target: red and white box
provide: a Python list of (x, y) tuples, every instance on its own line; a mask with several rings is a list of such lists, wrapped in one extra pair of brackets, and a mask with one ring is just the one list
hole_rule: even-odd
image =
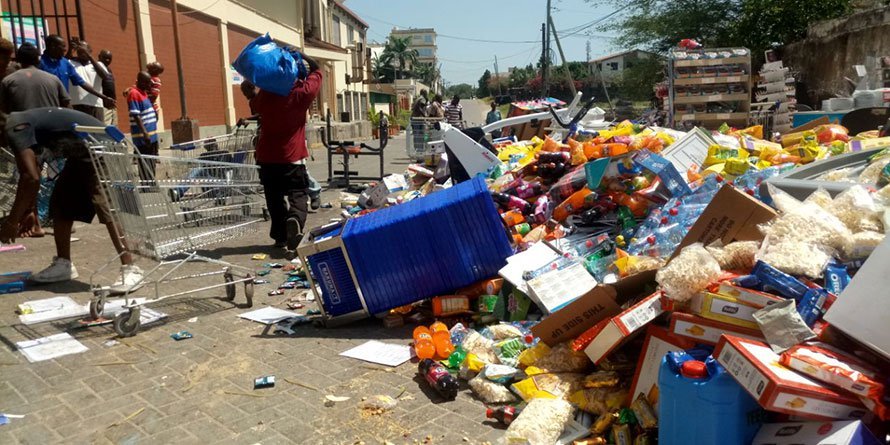
[(685, 338), (673, 335), (668, 330), (651, 324), (647, 329), (642, 351), (638, 360), (634, 377), (628, 395), (628, 404), (642, 393), (653, 408), (657, 413), (658, 407), (659, 391), (657, 385), (658, 375), (662, 360), (668, 352), (686, 350), (695, 347), (695, 342)]
[(594, 364), (597, 364), (606, 357), (634, 334), (639, 331), (647, 324), (654, 320), (660, 315), (664, 313), (661, 302), (661, 291), (652, 294), (612, 318), (594, 338), (584, 351)]
[(852, 394), (839, 392), (820, 382), (812, 380), (780, 364), (780, 357), (764, 342), (723, 335), (717, 345), (713, 355), (726, 369), (766, 410), (779, 412), (816, 420), (853, 419), (861, 418), (867, 413), (861, 402)]
[(716, 345), (723, 334), (760, 341), (764, 341), (764, 338), (760, 330), (741, 327), (736, 325), (708, 319), (697, 315), (675, 312), (671, 314), (670, 330), (671, 334), (677, 336), (690, 339), (697, 343)]
[(731, 296), (742, 303), (761, 308), (781, 302), (785, 299), (784, 298), (768, 293), (753, 290), (737, 286), (724, 282), (719, 284), (715, 293)]

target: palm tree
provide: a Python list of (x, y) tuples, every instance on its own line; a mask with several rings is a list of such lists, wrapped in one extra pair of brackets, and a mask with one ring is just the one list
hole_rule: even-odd
[(404, 74), (408, 71), (409, 66), (413, 66), (417, 61), (418, 54), (417, 50), (410, 48), (411, 38), (407, 37), (402, 38), (396, 37), (391, 37), (384, 48), (382, 56), (391, 62), (398, 62), (397, 78), (404, 78)]
[(419, 63), (413, 66), (412, 74), (414, 78), (422, 81), (423, 83), (432, 87), (438, 78), (439, 73), (438, 72), (434, 65), (427, 63)]
[(395, 70), (391, 63), (391, 59), (385, 54), (380, 54), (379, 58), (376, 55), (372, 60), (371, 70), (376, 81), (380, 83), (392, 83), (395, 76)]

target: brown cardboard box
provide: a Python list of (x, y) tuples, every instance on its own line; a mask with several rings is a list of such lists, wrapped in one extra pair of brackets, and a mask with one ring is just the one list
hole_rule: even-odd
[(664, 313), (661, 303), (661, 292), (657, 291), (641, 300), (629, 308), (611, 318), (596, 335), (584, 351), (594, 364), (598, 365), (601, 361), (638, 332), (642, 332), (642, 328)]
[(719, 239), (725, 244), (735, 241), (759, 241), (764, 238), (757, 226), (773, 219), (777, 214), (775, 210), (753, 197), (742, 192), (727, 184), (721, 188), (689, 231), (671, 257), (678, 255), (683, 247), (698, 242), (708, 245)]
[(648, 271), (628, 277), (612, 284), (602, 284), (546, 318), (531, 329), (533, 334), (549, 346), (554, 346), (560, 343), (573, 339), (603, 319), (615, 316), (620, 312), (620, 305), (638, 296), (650, 293), (654, 282), (655, 271)]

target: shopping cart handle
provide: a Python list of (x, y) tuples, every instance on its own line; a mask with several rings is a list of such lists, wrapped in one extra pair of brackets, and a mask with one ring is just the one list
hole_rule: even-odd
[(89, 134), (100, 134), (108, 136), (116, 142), (120, 143), (125, 139), (125, 135), (115, 126), (100, 127), (98, 126), (86, 126), (75, 124), (72, 127), (73, 131), (83, 136)]

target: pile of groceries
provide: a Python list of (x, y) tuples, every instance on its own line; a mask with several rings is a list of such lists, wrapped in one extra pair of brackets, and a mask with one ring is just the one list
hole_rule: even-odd
[[(488, 188), (516, 250), (497, 277), (390, 312), (383, 321), (390, 326), (415, 322), (414, 346), (422, 376), (445, 400), (456, 398), (464, 380), (475, 398), (487, 405), (490, 421), (505, 424), (504, 443), (562, 444), (884, 444), (889, 421), (887, 326), (851, 326), (846, 315), (852, 311), (889, 313), (890, 290), (873, 293), (860, 291), (890, 272), (890, 244), (884, 242), (885, 226), (890, 223), (890, 140), (874, 131), (851, 136), (843, 126), (827, 124), (765, 139), (761, 127), (684, 132), (623, 122), (602, 131), (578, 131), (570, 138), (493, 141), (501, 164), (488, 174)], [(443, 154), (382, 183), (387, 189), (383, 207), (418, 199), (451, 185)], [(814, 186), (804, 193), (771, 185), (770, 179), (857, 155), (862, 162), (827, 169), (804, 182)], [(356, 218), (379, 209), (359, 206), (356, 198), (345, 211)]]

